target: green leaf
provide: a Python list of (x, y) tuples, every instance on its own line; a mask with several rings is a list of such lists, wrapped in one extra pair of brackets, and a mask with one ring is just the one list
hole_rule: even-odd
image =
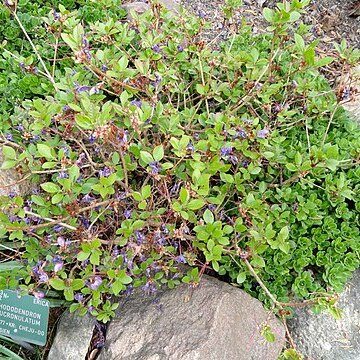
[(285, 165), (287, 169), (293, 172), (297, 171), (298, 169), (295, 165), (291, 163), (288, 163)]
[(64, 280), (63, 280), (59, 278), (52, 278), (54, 279), (50, 279), (49, 282), (50, 286), (54, 288), (55, 290), (59, 290), (60, 291), (65, 289), (65, 284)]
[(78, 261), (84, 261), (89, 258), (90, 254), (90, 252), (82, 252), (82, 251), (78, 253), (77, 258)]
[(190, 197), (189, 193), (186, 188), (182, 187), (179, 193), (179, 198), (181, 203), (183, 204), (187, 202), (188, 202), (188, 201)]
[(263, 11), (263, 15), (266, 20), (267, 21), (271, 23), (273, 22), (274, 18), (274, 11), (268, 8), (264, 8)]
[(145, 151), (140, 151), (140, 156), (141, 160), (147, 164), (147, 165), (152, 162), (154, 162), (154, 158), (153, 157), (149, 152)]
[(259, 255), (254, 255), (251, 260), (251, 264), (256, 267), (265, 267), (265, 263), (262, 257), (258, 256)]
[(300, 34), (295, 33), (294, 35), (295, 43), (298, 49), (298, 50), (303, 51), (305, 47), (305, 43), (303, 39)]
[(15, 160), (7, 160), (3, 161), (3, 162), (1, 166), (1, 169), (10, 169), (16, 166), (17, 165), (17, 161)]
[(292, 11), (290, 14), (290, 22), (294, 22), (298, 20), (301, 16), (301, 14), (300, 13), (296, 11)]
[(285, 242), (279, 242), (278, 244), (278, 248), (282, 251), (287, 254), (289, 253), (290, 249), (291, 248), (289, 243)]
[(57, 193), (52, 197), (51, 202), (53, 204), (57, 204), (61, 202), (64, 196), (64, 195), (60, 193)]
[(71, 286), (75, 291), (78, 290), (82, 289), (85, 285), (84, 281), (81, 279), (73, 279), (71, 283)]
[(91, 120), (91, 118), (83, 114), (76, 114), (75, 117), (75, 121), (78, 126), (84, 129), (88, 129), (87, 130), (95, 128)]
[(212, 212), (208, 209), (206, 209), (203, 215), (203, 217), (204, 221), (208, 224), (212, 224), (214, 221), (214, 216)]
[(139, 202), (143, 200), (141, 193), (137, 192), (133, 192), (132, 195), (134, 199), (134, 200)]
[(213, 239), (209, 239), (206, 245), (208, 250), (209, 250), (210, 254), (215, 245), (215, 243)]
[(55, 157), (52, 152), (52, 148), (49, 146), (45, 144), (37, 144), (37, 149), (40, 155), (48, 159), (54, 159)]
[(246, 273), (244, 272), (240, 272), (238, 275), (236, 280), (238, 284), (242, 284), (246, 279)]
[(72, 165), (68, 171), (70, 181), (73, 183), (79, 178), (80, 174), (80, 170), (78, 166), (76, 165)]
[(334, 57), (326, 56), (316, 61), (315, 64), (316, 67), (321, 67), (331, 64), (335, 59)]
[(126, 289), (125, 285), (118, 279), (112, 284), (111, 288), (114, 295), (117, 295), (122, 291)]
[(121, 281), (122, 284), (127, 285), (131, 283), (132, 282), (132, 278), (126, 274), (125, 270), (120, 270), (118, 277), (118, 280)]
[(96, 250), (92, 252), (90, 256), (90, 263), (94, 265), (99, 265), (100, 261), (100, 256), (101, 252), (97, 251)]
[(289, 228), (288, 226), (284, 226), (280, 231), (277, 237), (277, 240), (281, 242), (283, 242), (288, 238), (289, 234)]
[(72, 287), (66, 287), (64, 290), (64, 296), (67, 301), (73, 301), (74, 299), (74, 291)]
[(142, 187), (141, 191), (142, 199), (146, 199), (150, 197), (151, 193), (151, 187), (150, 185), (146, 185)]
[(2, 150), (3, 154), (6, 159), (15, 160), (16, 158), (16, 152), (12, 147), (4, 145), (2, 148)]
[(205, 205), (205, 201), (201, 199), (193, 199), (187, 204), (187, 208), (190, 210), (197, 210), (201, 208)]
[(234, 183), (234, 177), (230, 174), (225, 173), (221, 172), (220, 175), (220, 179), (225, 182), (228, 183)]
[(206, 95), (209, 90), (209, 85), (196, 84), (196, 91), (201, 95)]
[(51, 182), (47, 182), (40, 185), (43, 190), (50, 193), (55, 193), (60, 191), (60, 187), (58, 185)]
[(337, 168), (339, 164), (339, 161), (334, 159), (326, 159), (325, 163), (326, 167), (332, 171), (336, 171)]
[(163, 145), (158, 145), (160, 146), (156, 146), (153, 151), (153, 157), (155, 161), (159, 161), (163, 159), (164, 155), (164, 150)]
[(332, 317), (337, 320), (341, 320), (342, 318), (342, 309), (331, 306), (331, 307), (328, 308), (328, 310)]

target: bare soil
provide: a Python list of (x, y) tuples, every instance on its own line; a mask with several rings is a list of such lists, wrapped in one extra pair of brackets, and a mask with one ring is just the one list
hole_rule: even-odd
[[(340, 42), (343, 38), (353, 47), (360, 48), (360, 0), (313, 0), (307, 8), (307, 12), (302, 19), (307, 24), (312, 25), (314, 34), (318, 37), (331, 49), (333, 41)], [(264, 7), (274, 8), (280, 0), (243, 0), (243, 5), (235, 14), (232, 21), (226, 23), (222, 9), (226, 0), (181, 0), (181, 4), (191, 12), (208, 20), (211, 24), (210, 29), (206, 30), (203, 34), (206, 40), (211, 43), (228, 38), (240, 25), (243, 18), (253, 26), (253, 32), (256, 33), (265, 31), (267, 25), (262, 16), (262, 12)]]

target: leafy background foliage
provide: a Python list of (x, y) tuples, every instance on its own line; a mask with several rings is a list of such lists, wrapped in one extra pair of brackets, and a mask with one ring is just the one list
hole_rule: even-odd
[(359, 60), (359, 52), (348, 50), (345, 43), (337, 46), (338, 58), (320, 57), (316, 51), (317, 44), (307, 26), (297, 21), (306, 2), (294, 1), (275, 10), (266, 9), (263, 14), (270, 24), (269, 34), (254, 36), (246, 25), (217, 51), (205, 47), (197, 38), (204, 25), (201, 19), (182, 15), (179, 19), (157, 6), (128, 23), (117, 1), (87, 2), (63, 2), (52, 10), (52, 3), (19, 1), (17, 14), (43, 58), (52, 77), (47, 76), (7, 8), (1, 7), (2, 35), (7, 42), (1, 61), (2, 96), (6, 99), (1, 106), (4, 163), (2, 168), (15, 168), (34, 184), (33, 192), (24, 197), (12, 192), (3, 202), (0, 223), (2, 242), (15, 262), (11, 268), (2, 268), (0, 282), (2, 288), (20, 289), (40, 297), (56, 293), (70, 303), (72, 311), (89, 312), (105, 323), (113, 316), (118, 303), (110, 301), (113, 296), (130, 293), (134, 287), (141, 287), (146, 294), (154, 293), (160, 285), (175, 286), (183, 282), (196, 287), (203, 272), (212, 273), (242, 288), (270, 306), (270, 301), (251, 273), (252, 268), (280, 302), (315, 298), (320, 294), (341, 290), (353, 271), (359, 266), (359, 166), (360, 132), (358, 126), (338, 104), (346, 95), (336, 96), (318, 69), (334, 62), (345, 68)]

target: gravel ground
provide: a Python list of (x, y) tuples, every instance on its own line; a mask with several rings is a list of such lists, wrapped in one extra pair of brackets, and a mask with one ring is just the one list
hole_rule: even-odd
[[(331, 44), (334, 41), (340, 42), (344, 37), (352, 47), (360, 48), (360, 10), (358, 10), (359, 14), (352, 14), (358, 5), (360, 9), (360, 0), (353, 1), (349, 0), (313, 0), (309, 5), (307, 13), (303, 18), (304, 23), (313, 25), (317, 35), (325, 43)], [(273, 8), (280, 0), (276, 1), (272, 0), (243, 0), (243, 6), (236, 12), (232, 22), (226, 23), (222, 9), (226, 0), (181, 0), (181, 4), (191, 12), (196, 14), (211, 22), (211, 28), (205, 31), (203, 35), (204, 39), (212, 43), (228, 38), (234, 32), (241, 23), (243, 17), (253, 26), (253, 33), (264, 31), (267, 25), (262, 16), (262, 11), (263, 7), (268, 7)]]

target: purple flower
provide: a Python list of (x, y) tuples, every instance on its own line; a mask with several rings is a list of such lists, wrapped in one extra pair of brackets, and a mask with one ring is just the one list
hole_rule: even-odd
[(102, 279), (100, 276), (95, 276), (90, 283), (89, 287), (91, 290), (95, 290), (99, 288), (99, 287), (102, 283), (103, 280)]
[(10, 215), (9, 214), (8, 218), (11, 223), (13, 223), (20, 220), (20, 218), (18, 216)]
[(109, 68), (105, 65), (107, 64), (102, 64), (101, 69), (101, 71), (106, 72), (108, 69)]
[(90, 227), (90, 223), (89, 219), (83, 216), (81, 216), (80, 218), (79, 216), (82, 226), (86, 229), (88, 229)]
[(57, 10), (53, 9), (53, 17), (55, 21), (57, 21), (61, 19), (61, 17), (59, 13), (55, 11)]
[(96, 135), (93, 133), (89, 135), (88, 140), (90, 144), (93, 144), (96, 140)]
[(232, 147), (223, 147), (220, 149), (220, 153), (221, 157), (226, 157), (230, 155), (231, 155), (232, 149)]
[(135, 233), (134, 231), (137, 242), (139, 245), (143, 244), (146, 238), (146, 237), (143, 233), (139, 231), (135, 231)]
[(86, 158), (86, 154), (85, 153), (81, 153), (78, 158), (75, 162), (75, 164), (79, 166)]
[(17, 130), (21, 132), (25, 130), (25, 127), (21, 124), (20, 123), (17, 127)]
[(269, 130), (265, 128), (265, 129), (260, 130), (258, 131), (256, 136), (259, 138), (266, 138), (269, 134)]
[(33, 136), (32, 136), (31, 140), (30, 138), (30, 143), (33, 143), (41, 139), (39, 135), (35, 135)]
[(20, 62), (19, 64), (19, 68), (20, 67), (22, 71), (25, 71), (25, 66), (24, 62)]
[(80, 293), (75, 293), (74, 298), (75, 300), (79, 302), (83, 302), (85, 299), (84, 295)]
[(154, 283), (150, 282), (147, 282), (143, 287), (142, 285), (142, 290), (147, 294), (151, 294), (156, 292), (157, 290), (157, 289)]
[(17, 196), (17, 192), (15, 191), (11, 191), (8, 193), (8, 197), (11, 198), (15, 198)]
[(193, 145), (191, 141), (190, 141), (187, 146), (187, 148), (186, 146), (187, 150), (191, 151), (189, 152), (194, 152), (195, 150)]
[(93, 88), (90, 86), (82, 86), (78, 84), (79, 83), (75, 82), (75, 80), (73, 84), (75, 85), (75, 91), (78, 93), (90, 91)]
[(132, 217), (132, 211), (131, 209), (128, 209), (124, 210), (124, 215), (125, 219), (131, 219)]
[(81, 201), (83, 203), (87, 203), (93, 201), (95, 198), (89, 195), (90, 194), (85, 194), (87, 195), (84, 195)]
[(180, 255), (176, 257), (175, 260), (178, 264), (181, 263), (186, 263), (186, 260), (184, 256), (182, 255)]
[(63, 111), (65, 112), (71, 109), (68, 105), (66, 105), (63, 107)]
[(133, 287), (130, 283), (130, 286), (129, 284), (124, 292), (125, 297), (126, 296), (130, 296), (132, 294), (133, 290)]
[(344, 100), (348, 100), (351, 96), (351, 90), (349, 88), (345, 88), (343, 91), (341, 99)]
[(61, 145), (58, 147), (64, 151), (64, 155), (67, 156), (69, 156), (69, 149), (68, 147), (64, 145)]
[(197, 14), (200, 18), (205, 18), (206, 14), (206, 12), (202, 10), (199, 10)]
[(160, 53), (161, 49), (159, 45), (157, 45), (157, 44), (153, 46), (152, 49), (154, 52), (159, 53)]
[(150, 166), (152, 175), (156, 175), (161, 170), (161, 166), (158, 161), (154, 161), (149, 163), (149, 168)]
[(119, 257), (120, 253), (119, 247), (117, 246), (116, 246), (112, 249), (111, 254), (111, 255), (114, 259), (115, 258)]
[(246, 159), (244, 160), (243, 160), (241, 164), (243, 166), (241, 167), (247, 168), (249, 165), (250, 161)]
[(237, 138), (241, 138), (245, 139), (247, 136), (246, 130), (245, 132), (243, 129), (240, 129), (235, 135), (234, 137)]
[(131, 101), (132, 106), (133, 105), (140, 108), (142, 106), (142, 102), (139, 100), (135, 100), (137, 99)]
[(228, 160), (234, 165), (236, 165), (238, 163), (238, 159), (237, 156), (233, 155), (229, 155), (231, 156), (228, 156)]
[(150, 85), (152, 85), (154, 87), (158, 86), (160, 84), (162, 79), (160, 75), (156, 74), (155, 75), (155, 80), (150, 81)]
[(106, 177), (112, 174), (112, 170), (110, 168), (106, 167), (104, 167), (104, 169), (99, 171), (99, 177)]
[(60, 171), (58, 176), (57, 179), (63, 179), (68, 178), (68, 173), (64, 171)]
[(60, 235), (57, 239), (57, 244), (62, 247), (64, 247), (66, 243), (65, 238), (61, 236)]
[(162, 224), (161, 227), (162, 232), (166, 235), (169, 234), (169, 230), (167, 228), (166, 224)]
[(174, 185), (170, 190), (170, 194), (174, 194), (174, 195), (178, 193), (180, 185), (180, 183), (175, 183)]
[(49, 279), (48, 274), (47, 276), (46, 272), (42, 271), (40, 272), (39, 273), (38, 279), (40, 283), (47, 283)]
[(56, 224), (55, 226), (54, 224), (53, 230), (56, 232), (60, 232), (63, 228), (63, 226), (58, 224)]
[(35, 298), (39, 299), (43, 299), (45, 296), (44, 292), (40, 291), (33, 291), (33, 296), (34, 294)]
[(13, 141), (13, 135), (11, 133), (7, 133), (5, 136), (5, 138), (9, 141)]
[(62, 270), (64, 266), (64, 263), (59, 255), (55, 255), (52, 261), (52, 263), (54, 266), (54, 272), (56, 273)]
[(163, 237), (159, 237), (157, 240), (158, 244), (161, 246), (166, 246), (167, 244), (167, 242), (165, 238)]
[(292, 80), (291, 84), (291, 88), (295, 89), (298, 85), (299, 84), (295, 81), (297, 80)]
[(127, 144), (128, 140), (128, 131), (126, 130), (121, 132), (121, 135), (118, 136), (118, 139), (120, 143), (120, 146), (123, 146)]
[(183, 52), (184, 50), (184, 49), (180, 44), (179, 46), (178, 44), (177, 49), (179, 52)]

